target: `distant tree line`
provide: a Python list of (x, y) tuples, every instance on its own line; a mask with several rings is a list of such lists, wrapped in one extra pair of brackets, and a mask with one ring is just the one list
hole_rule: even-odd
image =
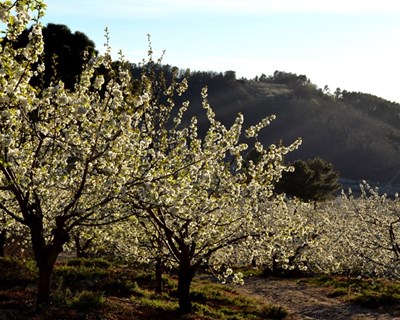
[[(83, 52), (87, 52), (87, 57), (91, 57), (93, 54), (97, 54), (94, 42), (87, 37), (87, 35), (79, 31), (71, 32), (70, 28), (65, 25), (59, 24), (49, 23), (43, 28), (44, 48), (44, 54), (39, 63), (44, 63), (45, 71), (40, 78), (35, 77), (31, 80), (32, 84), (36, 86), (47, 87), (50, 83), (56, 79), (63, 80), (66, 89), (73, 89), (78, 76), (81, 72), (85, 57)], [(25, 47), (28, 41), (28, 36), (31, 28), (21, 34), (17, 43), (17, 47)]]

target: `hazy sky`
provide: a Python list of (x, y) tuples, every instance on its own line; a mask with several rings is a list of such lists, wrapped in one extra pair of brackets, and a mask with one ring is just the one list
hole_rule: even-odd
[(194, 70), (223, 72), (229, 70), (237, 71), (237, 77), (253, 78), (264, 73), (269, 76), (276, 70), (304, 74), (320, 87), (329, 86), (332, 92), (337, 88), (374, 94), (400, 103), (400, 1), (393, 0), (240, 0), (47, 0), (48, 7), (45, 22), (65, 24), (73, 31), (81, 31), (94, 41), (98, 50), (103, 51), (104, 28), (108, 27), (111, 38), (111, 46), (116, 54), (120, 48), (130, 62), (140, 62), (147, 54), (147, 33), (151, 36), (156, 58), (166, 49), (164, 63)]

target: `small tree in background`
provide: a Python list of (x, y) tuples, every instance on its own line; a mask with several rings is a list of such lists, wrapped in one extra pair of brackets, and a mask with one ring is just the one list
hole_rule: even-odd
[(79, 31), (72, 33), (70, 29), (65, 25), (49, 23), (47, 26), (43, 28), (44, 50), (44, 54), (43, 61), (45, 65), (45, 70), (43, 82), (45, 87), (48, 87), (52, 81), (58, 79), (62, 80), (66, 88), (72, 90), (77, 82), (79, 81), (79, 76), (85, 61), (84, 60), (83, 52), (87, 51), (89, 56), (96, 54), (95, 45), (85, 34)]
[[(97, 55), (94, 42), (87, 37), (84, 33), (78, 31), (73, 33), (66, 25), (50, 23), (42, 29), (42, 34), (44, 46), (43, 54), (39, 58), (39, 63), (43, 63), (44, 67), (43, 72), (37, 73), (30, 79), (30, 83), (34, 86), (44, 88), (49, 86), (53, 82), (63, 81), (65, 89), (73, 90), (75, 85), (79, 82), (79, 75), (81, 74), (85, 59), (83, 54), (86, 50), (88, 56)], [(21, 33), (16, 40), (11, 41), (15, 49), (25, 48), (29, 42), (29, 36), (33, 28), (32, 26)], [(6, 43), (9, 39), (3, 39)]]

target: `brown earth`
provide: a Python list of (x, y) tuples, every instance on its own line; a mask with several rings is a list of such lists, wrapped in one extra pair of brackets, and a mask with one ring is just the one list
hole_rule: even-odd
[(306, 280), (298, 279), (265, 278), (255, 277), (250, 277), (245, 280), (245, 285), (236, 288), (239, 292), (257, 297), (257, 298), (285, 308), (291, 314), (285, 319), (296, 320), (393, 320), (400, 319), (400, 309), (395, 310), (395, 308), (374, 310), (347, 302), (343, 299), (329, 297), (329, 294), (333, 292), (333, 289), (309, 285)]
[[(248, 296), (254, 297), (265, 303), (281, 306), (289, 312), (289, 316), (284, 319), (289, 320), (400, 320), (400, 305), (389, 308), (372, 309), (347, 302), (345, 297), (330, 297), (335, 290), (331, 288), (310, 285), (307, 278), (294, 279), (288, 278), (267, 278), (254, 276), (246, 278), (244, 286), (234, 286), (238, 292)], [(26, 318), (27, 310), (31, 309), (34, 298), (34, 289), (31, 285), (26, 288), (21, 287), (7, 290), (0, 290), (0, 320), (14, 320), (33, 319), (37, 320), (50, 319), (42, 314)], [(132, 319), (143, 319), (148, 318), (137, 310), (128, 299), (110, 297), (106, 308), (100, 312), (93, 312), (82, 318), (70, 311), (63, 311), (56, 319), (84, 319), (88, 320), (103, 319), (113, 320)], [(164, 314), (163, 319), (177, 319), (172, 315), (168, 317)], [(52, 319), (58, 313), (52, 312)], [(200, 317), (193, 317), (193, 319), (203, 319)], [(157, 315), (150, 319), (158, 319)]]

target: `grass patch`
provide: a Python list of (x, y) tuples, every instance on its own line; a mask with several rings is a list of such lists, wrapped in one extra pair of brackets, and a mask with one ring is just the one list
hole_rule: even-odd
[(74, 296), (68, 304), (71, 308), (77, 309), (81, 311), (94, 310), (99, 308), (103, 306), (106, 300), (103, 293), (99, 292), (88, 291), (84, 290), (84, 291), (80, 292), (75, 296)]
[(338, 288), (336, 289), (332, 292), (327, 294), (327, 296), (333, 298), (345, 296), (349, 294), (349, 290), (346, 288)]
[[(282, 319), (288, 314), (283, 308), (276, 306), (264, 304), (257, 300), (240, 294), (232, 287), (210, 282), (209, 280), (201, 279), (195, 279), (192, 285), (191, 297), (194, 314), (192, 315), (193, 319), (216, 320), (241, 320)], [(146, 311), (150, 319), (177, 319), (178, 310), (179, 308), (176, 293), (176, 278), (165, 275), (165, 283), (174, 288), (171, 292), (167, 292), (161, 295), (156, 295), (151, 291), (141, 288), (138, 286), (130, 300), (141, 309)]]
[(400, 304), (400, 296), (381, 292), (365, 291), (356, 295), (350, 300), (353, 302), (368, 308), (376, 308)]
[(81, 291), (85, 289), (100, 289), (103, 284), (104, 286), (105, 280), (109, 274), (107, 269), (99, 268), (95, 267), (77, 266), (59, 265), (55, 267), (53, 274), (53, 282), (58, 288), (60, 283), (64, 286), (68, 286), (72, 291)]
[(73, 293), (68, 289), (63, 291), (59, 290), (53, 293), (52, 298), (51, 309), (56, 310), (74, 310), (82, 312), (96, 311), (100, 309), (105, 305), (106, 301), (106, 297), (103, 292), (85, 290), (78, 292)]
[[(14, 303), (7, 303), (8, 307), (14, 308), (26, 318), (30, 318), (38, 312), (43, 319), (82, 319), (82, 315), (101, 315), (102, 318), (118, 320), (127, 319), (134, 316), (135, 319), (156, 319), (173, 320), (180, 319), (177, 292), (177, 276), (164, 274), (164, 293), (160, 295), (154, 294), (154, 274), (144, 269), (136, 269), (113, 265), (98, 259), (72, 259), (64, 263), (57, 264), (54, 269), (52, 287), (52, 303), (44, 310), (34, 311), (34, 287), (30, 288), (28, 299), (33, 300), (27, 304), (26, 298), (13, 300)], [(192, 285), (191, 296), (194, 312), (186, 319), (205, 320), (245, 320), (278, 319), (279, 307), (265, 305), (255, 299), (239, 294), (233, 287), (212, 282), (207, 274), (195, 278)], [(27, 278), (31, 281), (30, 286), (37, 278), (37, 271), (33, 263), (26, 264), (19, 261), (12, 261), (8, 259), (0, 259), (1, 274), (0, 279), (9, 279), (18, 280)], [(25, 292), (25, 287), (16, 287), (16, 289)], [(17, 298), (17, 292), (8, 292)], [(9, 287), (13, 287), (15, 283), (10, 283)]]
[(370, 308), (377, 308), (387, 306), (393, 306), (400, 303), (400, 284), (399, 282), (380, 279), (364, 279), (359, 277), (329, 276), (323, 275), (325, 276), (315, 277), (309, 281), (311, 284), (320, 286), (331, 287), (335, 289), (328, 295), (331, 297), (342, 297), (347, 301), (361, 305)]
[(263, 308), (262, 309), (260, 314), (262, 318), (262, 319), (281, 320), (285, 319), (285, 318), (288, 314), (288, 312), (282, 307), (280, 306), (270, 305)]
[(165, 312), (175, 311), (178, 309), (178, 305), (177, 301), (173, 301), (165, 299), (163, 296), (145, 296), (135, 301), (141, 308), (152, 309), (158, 311), (167, 311)]
[(37, 275), (37, 268), (35, 262), (27, 260), (27, 261), (5, 257), (6, 258), (0, 257), (0, 284), (4, 286), (8, 286), (25, 285), (32, 282), (36, 281)]
[(254, 276), (263, 276), (264, 272), (264, 269), (260, 268), (256, 268), (249, 266), (247, 267), (243, 267), (235, 269), (235, 273), (241, 272), (243, 274), (243, 278), (246, 278)]
[(202, 281), (200, 282), (194, 282), (191, 293), (191, 298), (193, 302), (193, 310), (199, 315), (208, 318), (222, 320), (270, 319), (283, 319), (288, 313), (281, 307), (270, 305), (264, 305), (257, 300), (237, 293), (235, 289), (231, 287), (219, 284)]

